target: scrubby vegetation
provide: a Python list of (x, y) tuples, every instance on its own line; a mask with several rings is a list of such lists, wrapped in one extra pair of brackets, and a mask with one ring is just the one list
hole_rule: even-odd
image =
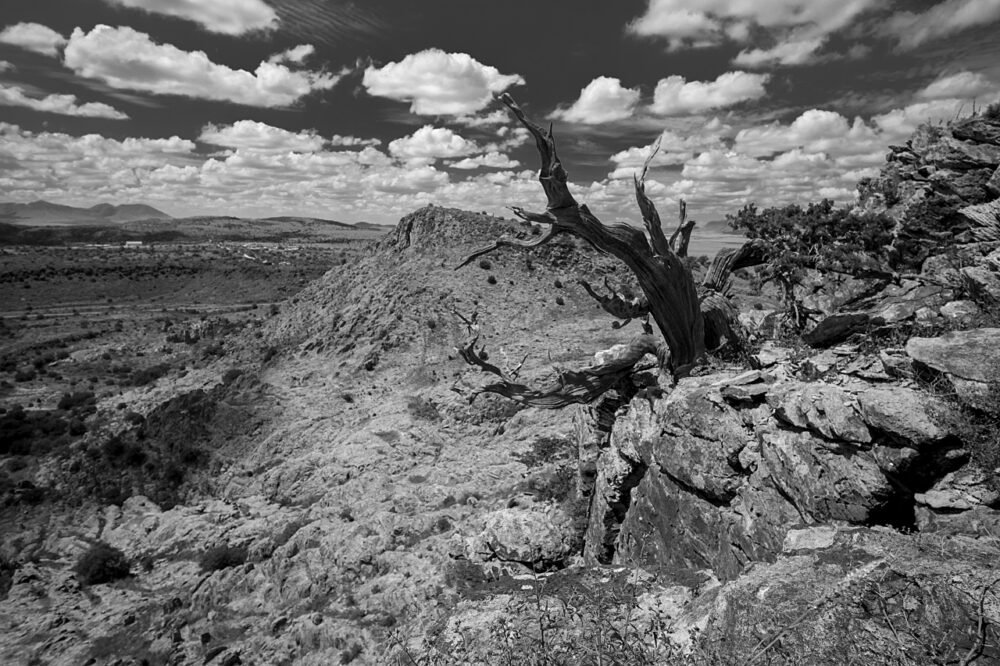
[(92, 585), (112, 582), (130, 575), (130, 563), (122, 551), (104, 542), (98, 542), (81, 555), (74, 568), (78, 580), (85, 585)]
[(247, 551), (245, 547), (225, 545), (220, 545), (208, 549), (201, 554), (198, 561), (202, 570), (206, 572), (218, 571), (224, 569), (241, 565), (245, 563), (247, 559)]

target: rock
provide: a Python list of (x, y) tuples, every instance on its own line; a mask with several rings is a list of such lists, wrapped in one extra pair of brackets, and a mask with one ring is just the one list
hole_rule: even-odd
[(791, 355), (791, 351), (787, 348), (779, 346), (772, 341), (765, 341), (761, 346), (759, 350), (753, 357), (761, 367), (765, 368), (773, 366), (788, 360)]
[(578, 547), (578, 538), (571, 518), (558, 508), (543, 510), (516, 508), (496, 510), (485, 516), (482, 531), (466, 543), (466, 553), (470, 560), (484, 562), (497, 561), (521, 564), (535, 570), (543, 570), (563, 566)]
[(815, 520), (843, 520), (855, 523), (863, 523), (873, 519), (878, 512), (887, 507), (895, 492), (870, 452), (854, 450), (850, 453), (817, 437), (809, 432), (793, 432), (776, 428), (758, 430), (761, 441), (761, 455), (767, 465), (772, 480), (802, 513)]
[(797, 551), (822, 549), (833, 545), (837, 532), (837, 528), (833, 526), (818, 526), (809, 528), (789, 530), (785, 537), (782, 548), (783, 553), (789, 553)]
[(912, 337), (906, 344), (906, 352), (913, 360), (933, 369), (963, 378), (982, 382), (995, 381), (1000, 374), (1000, 328), (981, 328), (962, 331), (951, 332), (936, 338)]
[(980, 312), (980, 308), (974, 301), (968, 300), (958, 300), (956, 301), (951, 301), (942, 306), (940, 310), (940, 314), (948, 319), (960, 321), (969, 321), (975, 318)]
[(917, 503), (937, 511), (965, 511), (981, 505), (996, 508), (1000, 503), (1000, 494), (991, 486), (989, 476), (980, 469), (966, 467), (961, 470), (948, 474), (925, 493), (918, 493), (913, 497)]
[(952, 137), (944, 136), (929, 144), (923, 154), (923, 159), (940, 167), (958, 169), (964, 171), (988, 167), (995, 168), (1000, 162), (1000, 146), (963, 141)]
[(975, 239), (979, 241), (1000, 241), (1000, 199), (996, 199), (987, 202), (966, 206), (958, 210), (960, 214), (973, 223), (972, 232)]
[(950, 410), (940, 399), (906, 388), (894, 387), (885, 389), (877, 388), (869, 389), (858, 393), (857, 398), (862, 418), (872, 429), (887, 434), (901, 444), (920, 449), (940, 443), (952, 435), (951, 429), (946, 426)]
[(902, 378), (909, 378), (914, 376), (914, 372), (912, 366), (912, 359), (906, 355), (905, 350), (901, 349), (884, 349), (879, 352), (879, 359), (886, 374), (891, 377)]
[(1000, 196), (1000, 167), (997, 167), (985, 185), (985, 189), (995, 196)]
[(981, 300), (987, 300), (995, 304), (1000, 305), (1000, 273), (988, 270), (987, 268), (979, 266), (962, 268), (960, 272), (967, 280), (974, 295), (978, 295)]
[(821, 321), (811, 330), (802, 335), (802, 340), (812, 347), (827, 347), (847, 340), (852, 335), (865, 331), (871, 326), (883, 325), (883, 321), (867, 313), (859, 312), (839, 313), (828, 316)]
[(768, 394), (767, 401), (780, 419), (795, 427), (810, 430), (832, 440), (844, 440), (855, 443), (871, 443), (871, 436), (861, 414), (857, 400), (852, 394), (836, 386), (820, 383), (785, 382), (775, 385)]
[(968, 510), (955, 513), (942, 513), (923, 505), (917, 505), (915, 509), (916, 525), (921, 533), (939, 533), (969, 536), (979, 536), (993, 539), (1000, 531), (1000, 511), (983, 506), (976, 506)]

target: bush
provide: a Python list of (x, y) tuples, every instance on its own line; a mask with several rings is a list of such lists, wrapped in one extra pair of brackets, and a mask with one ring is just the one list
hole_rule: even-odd
[(80, 582), (86, 585), (100, 584), (109, 582), (126, 577), (130, 575), (130, 565), (123, 552), (104, 542), (98, 542), (82, 555), (73, 569)]
[(994, 120), (1000, 120), (1000, 101), (998, 101), (988, 105), (985, 109), (983, 113), (983, 117), (987, 119)]
[(17, 382), (25, 382), (34, 380), (37, 376), (37, 374), (33, 368), (26, 368), (17, 371), (14, 375), (14, 380)]
[(489, 270), (493, 267), (490, 261), (486, 259), (483, 259), (479, 261), (479, 267), (484, 270)]
[(487, 281), (489, 284), (493, 285), (497, 284), (497, 280), (495, 276), (491, 274), (491, 275), (488, 276)]
[(238, 547), (224, 545), (211, 548), (202, 553), (199, 559), (199, 564), (203, 571), (207, 572), (220, 570), (244, 564), (247, 558), (247, 552), (245, 547)]

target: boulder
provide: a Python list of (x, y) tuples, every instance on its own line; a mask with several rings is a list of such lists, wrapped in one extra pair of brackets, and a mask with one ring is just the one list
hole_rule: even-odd
[(995, 412), (1000, 410), (1000, 401), (996, 400), (993, 387), (1000, 381), (1000, 328), (981, 328), (951, 332), (936, 338), (913, 337), (906, 343), (906, 353), (913, 361), (917, 368), (944, 374), (953, 385), (959, 398), (964, 402), (982, 410)]
[(973, 301), (969, 300), (958, 300), (951, 301), (942, 306), (939, 313), (946, 318), (951, 320), (962, 321), (970, 321), (980, 314), (980, 307)]
[(866, 331), (869, 327), (882, 325), (885, 321), (864, 312), (849, 312), (833, 314), (823, 319), (812, 329), (802, 335), (803, 341), (810, 346), (818, 348), (830, 346), (844, 341), (854, 334)]
[(842, 520), (854, 523), (869, 522), (892, 501), (894, 493), (892, 486), (881, 471), (872, 453), (867, 451), (847, 450), (842, 446), (833, 445), (809, 432), (794, 432), (777, 428), (765, 428), (757, 432), (761, 442), (761, 454), (773, 481), (803, 514), (814, 520)]
[(982, 470), (972, 467), (966, 467), (962, 469), (948, 474), (924, 493), (917, 493), (914, 497), (916, 503), (940, 512), (966, 511), (978, 506), (986, 506), (992, 508), (1000, 507), (1000, 493), (990, 485), (989, 475)]
[(916, 362), (930, 368), (959, 378), (982, 382), (987, 382), (1000, 380), (1000, 328), (981, 328), (962, 331), (951, 332), (939, 337), (931, 338), (914, 337), (908, 340), (905, 348), (907, 355)]
[(767, 401), (781, 420), (797, 428), (809, 430), (831, 440), (841, 440), (857, 444), (871, 443), (871, 436), (863, 418), (856, 397), (838, 386), (822, 383), (783, 382), (774, 386), (768, 394)]
[(982, 266), (973, 266), (961, 269), (961, 273), (966, 279), (974, 295), (979, 297), (979, 299), (991, 302), (1000, 306), (1000, 273), (989, 270)]
[(953, 433), (947, 425), (950, 410), (944, 402), (937, 398), (914, 390), (900, 387), (890, 388), (874, 388), (862, 391), (857, 396), (862, 418), (874, 430), (888, 435), (898, 443), (920, 449), (935, 445), (950, 437)]
[(572, 520), (565, 512), (555, 507), (543, 509), (529, 509), (517, 507), (498, 510), (484, 516), (482, 532), (466, 541), (465, 554), (470, 560), (484, 562), (495, 561), (520, 564), (537, 571), (563, 566), (577, 550), (579, 544)]

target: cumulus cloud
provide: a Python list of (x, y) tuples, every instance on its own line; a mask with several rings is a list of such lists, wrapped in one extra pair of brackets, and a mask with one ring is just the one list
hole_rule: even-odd
[(759, 99), (765, 95), (765, 84), (769, 79), (768, 75), (736, 71), (723, 73), (713, 81), (687, 81), (684, 77), (675, 75), (660, 80), (657, 84), (651, 109), (654, 113), (662, 115), (677, 115), (698, 113), (713, 109), (725, 108), (741, 102)]
[(448, 165), (453, 168), (465, 170), (470, 170), (482, 167), (505, 169), (512, 169), (520, 166), (520, 162), (496, 151), (493, 151), (488, 153), (467, 158)]
[(328, 89), (334, 86), (340, 77), (329, 73), (293, 70), (283, 64), (262, 61), (253, 73), (214, 63), (202, 51), (188, 52), (167, 44), (157, 44), (147, 35), (129, 28), (98, 25), (89, 34), (77, 27), (65, 48), (64, 63), (79, 75), (97, 79), (115, 88), (233, 102), (250, 106), (271, 107), (287, 106), (313, 91)]
[(734, 149), (741, 153), (756, 157), (762, 157), (798, 148), (807, 153), (854, 154), (870, 152), (875, 149), (881, 155), (885, 145), (875, 131), (860, 118), (855, 118), (852, 122), (839, 113), (827, 110), (811, 109), (804, 112), (788, 125), (775, 122), (768, 125), (745, 128), (737, 133), (734, 140)]
[(419, 162), (430, 162), (440, 159), (463, 157), (481, 151), (480, 147), (474, 142), (466, 139), (446, 128), (436, 128), (429, 125), (425, 125), (410, 135), (390, 142), (388, 146), (389, 153), (398, 159), (412, 163)]
[(966, 29), (980, 25), (986, 25), (1000, 21), (1000, 0), (946, 0), (922, 12), (902, 11), (893, 14), (884, 24), (884, 31), (897, 38), (900, 49), (907, 50), (915, 48), (928, 41), (959, 33)]
[(50, 56), (57, 56), (59, 48), (66, 44), (67, 40), (59, 33), (43, 25), (29, 22), (23, 22), (6, 27), (0, 34), (0, 42), (16, 46)]
[(466, 53), (447, 53), (438, 49), (428, 49), (405, 57), (399, 62), (391, 62), (380, 68), (370, 66), (365, 70), (362, 82), (369, 94), (410, 103), (410, 112), (420, 115), (446, 115), (465, 116), (485, 108), (495, 95), (514, 85), (525, 83), (524, 79), (518, 74), (504, 75), (492, 66), (484, 65)]
[(556, 110), (550, 117), (583, 124), (599, 124), (630, 118), (640, 98), (640, 90), (636, 88), (624, 88), (619, 79), (602, 76), (592, 80), (587, 86), (582, 89), (579, 97), (569, 108)]
[(198, 23), (208, 31), (228, 35), (239, 35), (250, 31), (276, 28), (278, 21), (278, 15), (270, 6), (262, 0), (104, 0), (110, 4), (181, 18)]
[[(673, 166), (682, 165), (700, 153), (709, 150), (721, 150), (725, 148), (724, 138), (728, 136), (732, 128), (721, 122), (717, 117), (700, 128), (693, 128), (682, 133), (669, 129), (662, 132), (658, 139), (659, 149), (650, 163), (651, 167)], [(656, 142), (639, 147), (632, 147), (614, 154), (609, 158), (617, 167), (608, 177), (613, 179), (626, 178), (630, 179), (646, 162), (653, 150)]]
[(285, 51), (275, 55), (269, 58), (268, 62), (275, 63), (280, 63), (284, 62), (289, 63), (302, 64), (305, 60), (315, 52), (315, 47), (310, 44), (303, 44), (291, 48)]
[(220, 126), (209, 124), (203, 128), (198, 140), (205, 143), (236, 149), (249, 149), (266, 152), (310, 152), (323, 149), (325, 141), (313, 130), (306, 130), (299, 132), (293, 132), (260, 122), (249, 120), (240, 120), (230, 125)]
[(16, 86), (10, 86), (0, 83), (0, 105), (25, 107), (33, 110), (70, 116), (96, 118), (102, 118), (122, 120), (129, 116), (104, 103), (94, 102), (79, 104), (75, 95), (67, 94), (50, 94), (43, 97), (32, 97), (27, 95), (22, 87)]
[(947, 76), (942, 76), (917, 93), (919, 98), (930, 100), (957, 98), (973, 98), (988, 93), (995, 92), (998, 87), (982, 74), (977, 72), (963, 71)]
[[(472, 128), (496, 126), (505, 124), (511, 119), (506, 109), (498, 109), (487, 114), (460, 116), (453, 119), (454, 123)], [(506, 127), (501, 127), (497, 130), (506, 130)]]
[(8, 61), (4, 60), (0, 60), (0, 73), (8, 71), (13, 71), (15, 68), (13, 64)]

